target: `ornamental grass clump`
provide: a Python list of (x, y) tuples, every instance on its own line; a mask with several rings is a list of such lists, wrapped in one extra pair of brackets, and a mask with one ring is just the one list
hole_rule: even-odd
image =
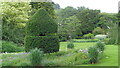
[(43, 55), (43, 51), (39, 50), (41, 49), (36, 48), (34, 50), (33, 48), (30, 52), (30, 60), (32, 65), (35, 66), (41, 66), (42, 59)]
[(98, 55), (99, 55), (98, 49), (94, 46), (93, 47), (89, 47), (88, 50), (88, 54), (90, 61), (91, 64), (93, 64), (97, 63), (98, 59)]

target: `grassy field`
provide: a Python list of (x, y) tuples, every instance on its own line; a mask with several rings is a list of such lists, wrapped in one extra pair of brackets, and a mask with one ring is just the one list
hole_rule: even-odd
[[(118, 66), (118, 46), (116, 45), (107, 45), (106, 44), (104, 53), (105, 57), (102, 59), (96, 64), (89, 64), (85, 65), (87, 64), (83, 65), (78, 65), (81, 66)], [(75, 47), (75, 49), (80, 49), (87, 48), (91, 46), (95, 45), (95, 42), (87, 42), (89, 43), (85, 42), (87, 43), (74, 43)], [(60, 43), (61, 47), (60, 45), (60, 50), (62, 51), (65, 50), (63, 51), (67, 50), (67, 48), (66, 50), (67, 42), (62, 42)]]

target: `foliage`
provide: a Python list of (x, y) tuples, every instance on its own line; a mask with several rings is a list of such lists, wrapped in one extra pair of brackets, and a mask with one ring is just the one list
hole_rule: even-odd
[(118, 23), (118, 35), (117, 42), (120, 46), (120, 10), (118, 14), (117, 13)]
[(105, 44), (100, 41), (96, 43), (96, 47), (98, 48), (101, 53), (102, 50), (102, 53), (105, 49)]
[(14, 52), (23, 52), (24, 50), (24, 48), (19, 46), (16, 44), (12, 42), (6, 41), (0, 41), (1, 44), (2, 42), (2, 45), (0, 45), (1, 52), (11, 52), (9, 53)]
[(44, 36), (51, 33), (56, 33), (57, 31), (57, 23), (51, 18), (47, 12), (48, 11), (43, 10), (45, 9), (39, 9), (41, 10), (37, 10), (39, 11), (35, 13), (29, 20), (26, 27), (26, 31), (27, 35), (34, 36)]
[(40, 66), (42, 61), (43, 53), (44, 52), (37, 48), (33, 49), (30, 51), (30, 61), (33, 66)]
[(114, 26), (112, 25), (117, 21), (116, 14), (110, 13), (102, 13), (98, 14), (100, 15), (99, 21), (100, 20), (97, 24), (97, 26), (102, 28), (103, 29), (108, 29)]
[(59, 36), (59, 41), (65, 41), (69, 40), (69, 35), (66, 33), (61, 32), (60, 34), (60, 31), (57, 35)]
[(88, 53), (90, 60), (91, 65), (92, 64), (97, 63), (98, 59), (98, 55), (99, 53), (96, 47), (94, 45), (93, 47), (89, 47), (88, 49)]
[(55, 52), (59, 50), (59, 40), (57, 36), (55, 36), (57, 31), (57, 23), (55, 22), (54, 21), (49, 15), (46, 10), (42, 9), (39, 9), (37, 13), (34, 13), (36, 14), (32, 16), (26, 26), (26, 35), (27, 33), (25, 40), (25, 45), (26, 51), (31, 51), (29, 50), (36, 47), (38, 48), (42, 48), (45, 53)]
[(96, 24), (99, 20), (99, 16), (100, 10), (84, 9), (86, 10), (79, 11), (76, 15), (78, 19), (79, 20), (81, 25), (80, 24), (80, 28), (83, 34), (91, 33), (96, 26)]
[(34, 48), (38, 47), (36, 48), (40, 48), (45, 52), (43, 53), (48, 53), (55, 52), (59, 50), (59, 44), (58, 37), (56, 36), (26, 36), (25, 41), (25, 49), (26, 51), (30, 51), (30, 49)]
[(60, 10), (58, 14), (57, 14), (59, 17), (64, 19), (65, 18), (69, 18), (67, 17), (73, 16), (77, 13), (77, 9), (74, 8), (70, 6), (68, 6), (65, 8)]
[(110, 40), (110, 38), (105, 38), (107, 39), (100, 40), (103, 42), (107, 45), (111, 43)]
[[(54, 7), (54, 2), (49, 2), (50, 0), (45, 0), (46, 2), (30, 2), (30, 4), (32, 8), (31, 16), (35, 14), (33, 13), (36, 13), (39, 9), (44, 8), (48, 13), (50, 17), (55, 18), (56, 18), (54, 9), (53, 5)], [(48, 2), (47, 2), (47, 1), (48, 1)]]
[(29, 3), (25, 2), (27, 3), (12, 2), (3, 2), (1, 7), (2, 7), (2, 12), (1, 10), (2, 14), (1, 17), (2, 15), (2, 23), (1, 21), (2, 25), (2, 39), (7, 41), (11, 41), (18, 44), (19, 45), (23, 45), (24, 40), (23, 42), (23, 40), (25, 35), (25, 30), (24, 32), (25, 27), (25, 23), (27, 22), (29, 17), (28, 14), (30, 12), (30, 8)]
[(74, 44), (71, 42), (70, 41), (67, 45), (68, 50), (69, 49), (73, 49), (74, 48)]
[(58, 34), (60, 38), (61, 41), (63, 39), (68, 40), (72, 38), (72, 39), (76, 37), (77, 35), (81, 35), (81, 33), (79, 29), (78, 30), (79, 24), (79, 22), (77, 18), (75, 17), (77, 16), (72, 16), (68, 18), (64, 18), (60, 23), (59, 21), (59, 27)]
[(102, 28), (98, 27), (97, 27), (93, 30), (93, 34), (96, 35), (100, 34), (104, 34), (104, 30)]
[(94, 34), (89, 33), (82, 36), (84, 37), (82, 38), (87, 39), (93, 39), (94, 38)]

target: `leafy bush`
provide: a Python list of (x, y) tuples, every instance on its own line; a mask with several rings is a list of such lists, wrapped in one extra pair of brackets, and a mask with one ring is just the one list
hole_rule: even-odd
[(57, 36), (55, 36), (57, 32), (57, 27), (58, 27), (56, 22), (51, 18), (47, 12), (48, 11), (46, 11), (43, 9), (39, 9), (29, 20), (29, 21), (26, 26), (26, 35), (27, 33), (25, 40), (25, 47), (26, 51), (30, 51), (30, 49), (38, 47), (36, 48), (42, 48), (45, 54), (46, 53), (47, 53), (59, 51), (59, 40)]
[(96, 47), (94, 45), (93, 47), (89, 47), (88, 50), (88, 55), (90, 59), (90, 63), (93, 64), (97, 62), (99, 53)]
[(90, 34), (87, 34), (83, 35), (83, 38), (86, 39), (93, 39), (94, 38), (94, 34), (88, 33)]
[(104, 30), (102, 28), (98, 27), (94, 29), (93, 32), (94, 35), (103, 34), (104, 34)]
[(67, 48), (72, 49), (74, 48), (74, 44), (71, 42), (70, 41), (67, 45)]
[(25, 41), (25, 49), (26, 51), (30, 51), (30, 49), (34, 48), (38, 47), (36, 48), (40, 48), (45, 52), (43, 53), (48, 53), (57, 52), (59, 49), (59, 45), (58, 36), (26, 36)]
[(20, 47), (16, 44), (12, 42), (5, 41), (1, 41), (2, 45), (0, 45), (1, 52), (20, 52), (24, 51), (24, 48), (22, 47)]
[(32, 49), (30, 53), (30, 60), (32, 65), (35, 66), (40, 66), (41, 64), (42, 59), (43, 55), (43, 51), (39, 50), (41, 49), (36, 48), (34, 49)]
[(105, 44), (99, 41), (99, 42), (96, 43), (96, 47), (100, 50), (98, 51), (104, 51), (105, 47)]

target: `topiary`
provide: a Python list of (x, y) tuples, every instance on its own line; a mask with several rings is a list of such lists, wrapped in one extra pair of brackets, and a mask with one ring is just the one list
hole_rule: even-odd
[(26, 30), (25, 45), (25, 49), (26, 51), (30, 51), (30, 49), (38, 47), (36, 48), (43, 48), (41, 49), (45, 52), (43, 53), (49, 53), (59, 51), (59, 40), (57, 36), (56, 37), (57, 27), (58, 27), (56, 22), (51, 18), (47, 12), (48, 11), (46, 11), (43, 9), (39, 9), (29, 20), (26, 26)]
[(26, 31), (27, 35), (32, 36), (44, 36), (51, 33), (57, 33), (57, 26), (58, 28), (57, 24), (49, 15), (44, 9), (39, 9), (29, 20), (26, 27)]

